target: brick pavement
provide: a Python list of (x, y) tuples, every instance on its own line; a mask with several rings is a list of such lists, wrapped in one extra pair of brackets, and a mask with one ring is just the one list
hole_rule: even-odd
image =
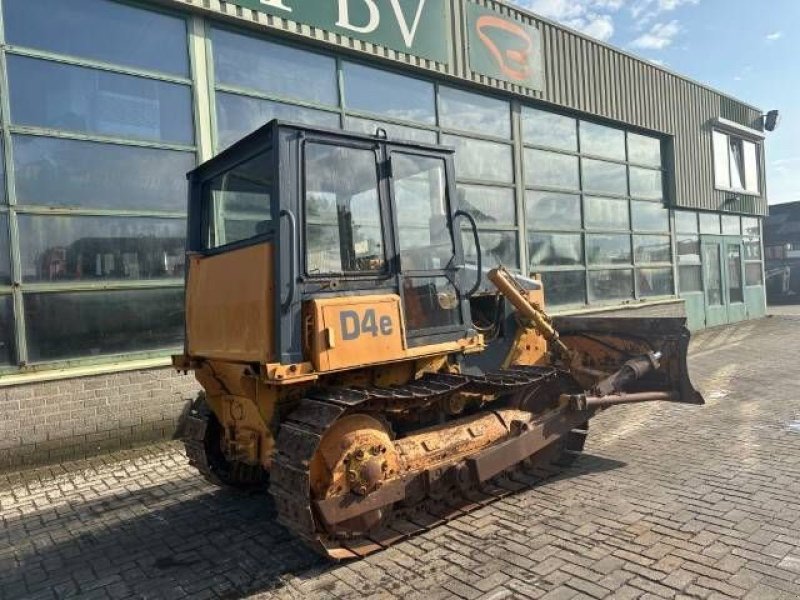
[(646, 405), (611, 410), (593, 421), (586, 455), (562, 477), (499, 502), (359, 562), (331, 566), (313, 556), (271, 520), (275, 513), (267, 498), (213, 489), (195, 476), (176, 444), (164, 444), (52, 468), (0, 476), (0, 598), (241, 598), (468, 598), (501, 599), (642, 598), (800, 598), (800, 368), (800, 313), (781, 316), (700, 334), (693, 344), (691, 363), (696, 383), (705, 391), (708, 406)]

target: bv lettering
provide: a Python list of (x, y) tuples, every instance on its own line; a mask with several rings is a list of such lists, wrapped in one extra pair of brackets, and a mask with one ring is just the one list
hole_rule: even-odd
[[(382, 16), (375, 0), (338, 0), (338, 18), (336, 26), (358, 33), (367, 34), (375, 32), (380, 27)], [(409, 26), (408, 18), (400, 5), (400, 0), (389, 0), (407, 48), (412, 49), (416, 35), (427, 0), (418, 0), (417, 8), (412, 22)], [(368, 10), (368, 18), (366, 23), (353, 23), (351, 17), (351, 2), (360, 2)], [(271, 0), (280, 4), (281, 0)]]

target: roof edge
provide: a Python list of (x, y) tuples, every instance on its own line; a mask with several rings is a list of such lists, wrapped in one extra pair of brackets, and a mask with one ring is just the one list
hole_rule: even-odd
[(764, 114), (764, 109), (690, 77), (668, 68), (659, 65), (647, 59), (609, 43), (600, 40), (554, 20), (540, 15), (526, 8), (513, 3), (509, 0), (492, 0), (495, 2), (518, 12), (528, 17), (568, 32), (587, 41), (598, 45), (660, 71), (702, 88), (723, 97), (736, 102), (748, 108)]

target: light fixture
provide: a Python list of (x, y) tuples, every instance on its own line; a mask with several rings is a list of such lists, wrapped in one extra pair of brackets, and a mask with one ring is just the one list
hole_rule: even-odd
[(780, 118), (781, 118), (779, 110), (771, 110), (765, 115), (763, 115), (764, 121), (764, 126), (767, 131), (772, 132), (776, 130), (780, 123)]

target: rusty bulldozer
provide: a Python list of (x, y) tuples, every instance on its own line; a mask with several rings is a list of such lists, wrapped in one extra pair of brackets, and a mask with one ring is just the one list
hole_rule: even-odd
[[(499, 268), (484, 273), (476, 222), (458, 203), (452, 149), (312, 128), (274, 121), (190, 173), (185, 352), (173, 360), (179, 371), (192, 371), (204, 390), (194, 403), (184, 431), (189, 461), (213, 484), (267, 490), (274, 500), (279, 521), (316, 551), (334, 559), (358, 558), (533, 483), (571, 462), (582, 451), (590, 418), (612, 405), (660, 400), (702, 405), (703, 399), (689, 381), (686, 364), (689, 335), (682, 318), (548, 317), (542, 283)], [(464, 237), (470, 240), (477, 265), (466, 265)]]

